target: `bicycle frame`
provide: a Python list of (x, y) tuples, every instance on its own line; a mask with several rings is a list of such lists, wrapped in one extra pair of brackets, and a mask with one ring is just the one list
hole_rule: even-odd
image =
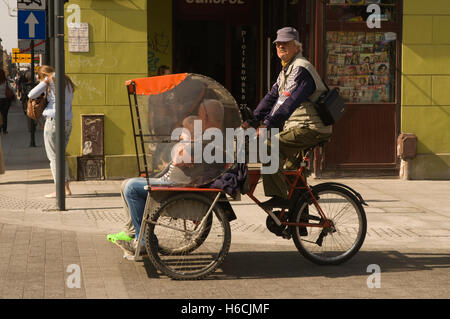
[[(297, 171), (287, 171), (283, 172), (285, 179), (289, 186), (288, 200), (296, 200), (299, 198), (293, 198), (294, 191), (303, 189), (307, 191), (313, 202), (320, 216), (320, 223), (311, 223), (301, 222), (297, 223), (293, 222), (289, 222), (285, 220), (286, 210), (282, 208), (279, 219), (271, 210), (266, 210), (261, 206), (261, 202), (255, 197), (254, 192), (260, 178), (260, 171), (249, 171), (250, 177), (250, 191), (246, 194), (265, 212), (273, 219), (278, 226), (285, 225), (285, 226), (308, 227), (326, 228), (331, 226), (331, 222), (327, 218), (319, 204), (316, 197), (312, 191), (312, 189), (307, 183), (302, 174), (309, 160), (310, 151), (303, 157), (303, 161)], [(289, 176), (294, 176), (294, 181), (292, 182), (289, 180)], [(301, 186), (297, 186), (300, 179), (301, 181)]]

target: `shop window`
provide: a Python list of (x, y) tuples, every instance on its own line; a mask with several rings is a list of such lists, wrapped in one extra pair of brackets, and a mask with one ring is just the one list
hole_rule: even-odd
[(339, 87), (342, 96), (346, 102), (353, 103), (378, 103), (395, 102), (395, 53), (396, 33), (368, 32), (327, 32), (326, 36), (327, 44), (327, 65), (326, 76), (327, 84), (331, 87)]
[[(399, 9), (399, 2), (395, 0), (326, 0), (326, 25), (325, 76), (327, 83), (330, 87), (338, 87), (344, 100), (348, 103), (364, 104), (395, 103), (396, 99), (398, 52), (399, 26), (401, 21)], [(370, 27), (367, 22), (375, 12), (367, 7), (373, 4), (379, 5), (380, 14), (379, 19), (380, 23), (378, 27)]]

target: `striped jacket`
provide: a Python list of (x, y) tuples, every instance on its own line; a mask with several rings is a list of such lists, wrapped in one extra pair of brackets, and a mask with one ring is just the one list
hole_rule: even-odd
[(324, 126), (313, 105), (308, 100), (315, 101), (326, 89), (315, 68), (299, 53), (289, 64), (282, 69), (275, 84), (258, 105), (254, 112), (255, 120), (259, 122), (261, 121), (268, 127), (275, 127), (281, 130), (285, 130), (295, 126), (308, 127), (323, 133), (331, 133), (331, 126)]

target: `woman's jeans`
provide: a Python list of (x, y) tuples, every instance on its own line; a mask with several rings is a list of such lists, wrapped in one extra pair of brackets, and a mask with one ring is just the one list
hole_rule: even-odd
[[(54, 181), (56, 182), (56, 123), (55, 119), (51, 118), (47, 118), (45, 123), (43, 137), (44, 135), (44, 143), (47, 156), (50, 162), (50, 166)], [(65, 141), (64, 154), (67, 147), (71, 133), (72, 129), (72, 120), (65, 120)], [(65, 167), (65, 182), (68, 182), (70, 179), (68, 167), (66, 159), (64, 159)]]
[[(144, 213), (148, 192), (144, 187), (147, 186), (147, 182), (145, 178), (139, 177), (137, 178), (132, 178), (127, 180), (123, 188), (122, 195), (125, 201), (125, 205), (130, 215), (132, 223), (134, 227), (135, 233), (135, 239), (138, 240), (140, 232), (141, 225)], [(161, 185), (165, 182), (158, 178), (150, 178), (149, 181), (150, 185)], [(142, 242), (144, 246), (145, 240), (143, 237)]]
[[(138, 240), (146, 202), (147, 198), (148, 192), (144, 187), (147, 186), (147, 182), (145, 178), (134, 178), (127, 180), (123, 192), (123, 196), (126, 203), (125, 204), (128, 208), (129, 213), (134, 227), (136, 240)], [(141, 243), (144, 244), (144, 238)]]

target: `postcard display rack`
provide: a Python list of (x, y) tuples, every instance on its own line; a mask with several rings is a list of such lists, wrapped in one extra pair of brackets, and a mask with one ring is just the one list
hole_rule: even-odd
[(327, 20), (330, 24), (338, 27), (326, 29), (326, 81), (330, 87), (339, 87), (342, 98), (348, 103), (376, 104), (381, 103), (395, 103), (395, 94), (396, 80), (395, 76), (396, 62), (396, 47), (397, 33), (384, 29), (370, 29), (365, 27), (368, 16), (367, 9), (368, 4), (378, 4), (381, 9), (380, 21), (391, 24), (396, 20), (395, 10), (396, 6), (394, 0), (383, 1), (379, 0), (329, 0), (327, 4)]

